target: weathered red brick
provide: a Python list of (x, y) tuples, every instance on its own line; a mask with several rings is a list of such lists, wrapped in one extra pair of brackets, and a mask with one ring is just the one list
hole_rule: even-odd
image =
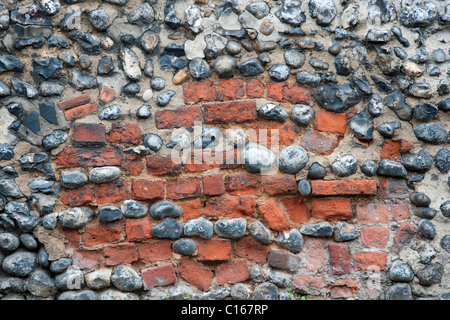
[(408, 198), (409, 200), (410, 190), (407, 185), (407, 180), (402, 178), (383, 177), (379, 177), (379, 198), (383, 198), (406, 201)]
[(167, 286), (176, 282), (177, 278), (176, 277), (175, 270), (172, 264), (167, 264), (165, 265), (149, 268), (142, 270), (142, 276), (145, 286), (149, 289), (157, 287)]
[(314, 119), (314, 129), (320, 131), (327, 132), (331, 132), (341, 134), (345, 134), (347, 127), (347, 119), (345, 114), (338, 113), (325, 111), (316, 111)]
[(134, 154), (129, 154), (125, 153), (123, 159), (123, 168), (126, 176), (136, 176), (140, 175), (144, 168), (144, 164), (140, 155)]
[(110, 102), (114, 100), (117, 93), (113, 90), (105, 86), (102, 86), (99, 96), (99, 100), (105, 103), (106, 103)]
[(231, 259), (231, 244), (230, 240), (219, 240), (214, 239), (210, 240), (204, 240), (198, 241), (198, 261), (223, 261)]
[(199, 179), (195, 178), (182, 178), (178, 179), (167, 180), (167, 198), (177, 200), (175, 199), (180, 199), (193, 198), (201, 196), (201, 189)]
[(180, 174), (182, 170), (182, 165), (177, 163), (173, 162), (171, 156), (150, 155), (146, 157), (147, 167), (148, 173), (155, 175), (165, 175)]
[(104, 124), (94, 123), (83, 123), (75, 122), (73, 128), (73, 139), (75, 143), (82, 144), (106, 144), (106, 130)]
[(161, 180), (137, 179), (132, 179), (131, 194), (132, 199), (139, 200), (160, 200), (164, 198), (165, 190), (165, 181)]
[(414, 147), (414, 142), (412, 141), (401, 140), (400, 147), (400, 153), (406, 153), (411, 151)]
[(255, 212), (255, 196), (222, 196), (220, 197), (213, 197), (206, 200), (204, 209), (202, 213), (206, 216), (217, 217), (225, 217), (236, 218), (240, 217), (244, 218), (253, 216)]
[(389, 205), (381, 203), (373, 202), (369, 203), (358, 203), (356, 207), (356, 214), (357, 220), (361, 223), (367, 224), (374, 223), (389, 223)]
[(88, 186), (84, 186), (75, 190), (71, 190), (66, 192), (61, 193), (60, 199), (63, 204), (73, 207), (81, 206), (87, 203), (91, 202), (95, 199), (90, 187)]
[(68, 110), (64, 111), (64, 115), (67, 121), (69, 121), (77, 119), (88, 115), (93, 113), (97, 111), (98, 105), (94, 102), (89, 102), (89, 103), (76, 107), (72, 108)]
[(60, 228), (59, 233), (64, 237), (64, 241), (66, 248), (79, 248), (80, 244), (80, 235), (78, 232), (78, 230), (74, 230), (70, 229)]
[(244, 82), (242, 79), (232, 78), (233, 79), (229, 79), (219, 80), (218, 87), (218, 95), (220, 100), (233, 100), (241, 98), (245, 95), (244, 88)]
[(88, 226), (84, 232), (82, 236), (82, 240), (85, 246), (94, 246), (102, 244), (106, 244), (115, 242), (121, 240), (123, 231), (123, 221), (117, 221), (115, 222), (105, 223), (101, 223), (94, 225)]
[(183, 87), (184, 103), (195, 103), (205, 101), (212, 101), (217, 99), (217, 95), (215, 87), (213, 81), (203, 81), (199, 82), (194, 82), (183, 84), (182, 89)]
[(311, 96), (310, 90), (304, 87), (300, 86), (296, 83), (292, 82), (268, 82), (267, 85), (267, 95), (268, 99), (279, 102), (288, 102), (294, 104), (309, 104)]
[(180, 206), (183, 212), (183, 217), (185, 221), (187, 221), (191, 219), (195, 219), (200, 217), (201, 215), (201, 201), (200, 199), (197, 199), (193, 200), (181, 203)]
[(387, 252), (356, 252), (353, 256), (354, 264), (356, 269), (361, 270), (366, 270), (374, 268), (374, 269), (378, 269), (383, 272), (386, 268), (387, 262)]
[(349, 277), (349, 278), (340, 279), (335, 281), (334, 282), (330, 287), (330, 296), (334, 299), (347, 298), (351, 298), (356, 295), (359, 285), (358, 286), (358, 281), (354, 279)]
[(258, 209), (264, 220), (267, 224), (269, 228), (278, 231), (284, 231), (290, 229), (291, 225), (282, 208), (278, 202), (273, 198), (264, 204), (259, 206)]
[(291, 145), (299, 132), (299, 128), (295, 125), (291, 124), (278, 123), (272, 122), (255, 122), (251, 123), (251, 129), (252, 129), (249, 133), (249, 141), (258, 143), (272, 145), (272, 144), (279, 145)]
[(141, 241), (145, 240), (150, 239), (152, 235), (151, 232), (151, 223), (149, 219), (150, 218), (145, 217), (144, 218), (134, 219), (127, 219), (126, 222), (126, 233), (128, 241)]
[(201, 263), (195, 260), (188, 257), (183, 257), (179, 265), (176, 270), (177, 274), (182, 278), (194, 286), (203, 291), (207, 291), (211, 284), (214, 278), (214, 273)]
[(85, 104), (90, 102), (91, 100), (88, 93), (86, 93), (76, 97), (58, 102), (58, 106), (62, 111), (66, 110)]
[(202, 115), (199, 106), (185, 106), (174, 110), (169, 110), (159, 111), (155, 113), (155, 124), (158, 129), (170, 129), (184, 127), (194, 126), (194, 122), (202, 122)]
[(322, 155), (330, 155), (335, 149), (339, 144), (339, 139), (334, 140), (314, 130), (307, 130), (300, 144), (302, 146), (309, 151)]
[(269, 176), (262, 178), (261, 185), (264, 191), (265, 192), (270, 195), (286, 194), (287, 193), (293, 194), (297, 193), (297, 183), (294, 175), (276, 175), (272, 176)]
[(234, 260), (223, 263), (216, 267), (215, 272), (218, 285), (230, 284), (235, 283), (246, 281), (249, 277), (248, 269), (247, 265), (247, 261), (242, 259)]
[(225, 177), (225, 187), (227, 192), (233, 194), (239, 195), (248, 194), (256, 194), (258, 189), (258, 176), (253, 174), (232, 174), (234, 175), (229, 175)]
[(390, 206), (391, 216), (392, 220), (398, 221), (403, 220), (410, 218), (411, 214), (408, 202), (403, 202), (401, 203), (395, 204), (391, 204)]
[(303, 198), (300, 194), (292, 197), (285, 197), (282, 202), (289, 216), (294, 223), (307, 223), (311, 215), (310, 211)]
[(398, 253), (404, 249), (405, 248), (411, 245), (411, 242), (415, 240), (417, 238), (418, 230), (416, 226), (408, 223), (407, 222), (403, 222), (400, 226), (394, 239), (393, 245), (391, 246), (390, 251), (394, 253)]
[(351, 267), (352, 259), (349, 246), (343, 243), (331, 243), (329, 246), (330, 263), (331, 269), (332, 274), (336, 275), (340, 275), (349, 274), (351, 271)]
[(140, 144), (142, 137), (142, 132), (139, 127), (135, 124), (118, 124), (114, 123), (111, 129), (108, 134), (108, 138), (111, 143), (123, 143)]
[(133, 243), (121, 243), (123, 244), (110, 245), (103, 248), (105, 263), (108, 266), (114, 266), (124, 264), (130, 264), (138, 260), (135, 244)]
[(128, 182), (124, 180), (116, 180), (112, 182), (96, 185), (93, 188), (95, 199), (97, 204), (102, 204), (120, 202), (129, 199), (130, 193), (129, 194)]
[(78, 148), (68, 147), (66, 148), (58, 154), (56, 156), (55, 162), (58, 167), (79, 167), (102, 166), (121, 166), (123, 154), (121, 149), (110, 146), (105, 146), (107, 147), (99, 149), (87, 148)]
[(76, 267), (80, 268), (81, 270), (88, 271), (94, 270), (99, 268), (101, 264), (101, 251), (99, 250), (74, 250), (72, 256), (73, 262), (73, 266)]
[(300, 257), (293, 253), (282, 250), (275, 249), (271, 249), (268, 258), (268, 264), (272, 267), (290, 271), (291, 272), (296, 272), (301, 262)]
[(299, 273), (294, 276), (292, 283), (293, 286), (303, 292), (309, 294), (314, 294), (325, 286), (325, 282), (323, 278), (324, 277), (314, 276), (308, 273)]
[(376, 248), (385, 248), (388, 242), (390, 233), (389, 228), (383, 227), (360, 227), (360, 233), (361, 243), (363, 247)]
[(331, 219), (344, 220), (351, 219), (352, 215), (351, 201), (347, 199), (330, 199), (314, 198), (312, 201), (312, 216), (316, 218), (328, 220)]
[(270, 248), (266, 245), (264, 245), (252, 237), (245, 237), (240, 239), (236, 242), (235, 249), (235, 254), (240, 257), (254, 261), (259, 264), (264, 264), (269, 256)]
[(326, 266), (329, 259), (328, 256), (328, 239), (318, 238), (309, 238), (305, 243), (299, 255), (301, 259), (305, 262), (306, 269), (307, 271), (322, 272)]
[(223, 180), (221, 174), (216, 174), (214, 175), (203, 176), (202, 178), (203, 188), (203, 194), (209, 196), (216, 196), (225, 193), (225, 188)]
[(401, 141), (394, 141), (386, 139), (385, 139), (381, 147), (381, 159), (389, 159), (395, 161), (399, 161), (401, 156), (400, 153), (401, 145)]
[(265, 86), (264, 79), (262, 78), (255, 78), (253, 79), (246, 79), (246, 94), (248, 98), (264, 98), (265, 96)]
[(211, 157), (208, 157), (206, 153), (204, 153), (198, 154), (194, 152), (190, 159), (188, 159), (188, 160), (184, 165), (185, 172), (201, 172), (213, 169), (218, 168), (221, 166), (221, 161), (218, 162), (211, 158), (216, 154), (213, 152), (211, 153)]
[(357, 180), (354, 179), (350, 180), (331, 180), (327, 181), (323, 180), (315, 180), (311, 181), (312, 193), (314, 195), (357, 195), (361, 194), (368, 195), (375, 195), (377, 192), (377, 184), (376, 180)]
[(212, 103), (208, 103), (203, 105), (203, 118), (206, 123), (211, 124), (241, 123), (256, 120), (257, 116), (255, 100), (246, 100), (244, 101), (218, 102)]
[(172, 254), (171, 241), (169, 240), (153, 240), (153, 241), (140, 245), (138, 249), (140, 260), (143, 264), (166, 260), (170, 260), (172, 258)]

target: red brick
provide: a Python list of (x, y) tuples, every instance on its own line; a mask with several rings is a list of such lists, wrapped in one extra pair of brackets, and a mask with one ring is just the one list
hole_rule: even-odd
[(211, 103), (203, 104), (203, 118), (206, 123), (211, 124), (241, 123), (256, 120), (257, 116), (255, 100), (246, 100), (244, 101), (220, 102)]
[(253, 216), (255, 212), (255, 196), (223, 196), (221, 197), (216, 197), (210, 198), (206, 200), (205, 205), (203, 212), (204, 216), (217, 217), (244, 218)]
[(356, 252), (353, 256), (354, 264), (356, 269), (361, 270), (366, 270), (374, 268), (379, 268), (380, 271), (384, 271), (386, 269), (387, 261), (387, 256), (386, 252)]
[(251, 142), (255, 142), (263, 144), (289, 145), (293, 144), (294, 140), (299, 132), (299, 129), (296, 125), (270, 122), (253, 122), (251, 125), (251, 130), (249, 135), (249, 139)]
[(126, 232), (128, 241), (142, 241), (148, 239), (150, 239), (152, 235), (151, 232), (151, 223), (148, 217), (143, 217), (145, 218), (133, 219), (127, 219), (126, 222)]
[(193, 200), (181, 203), (180, 206), (183, 212), (183, 217), (185, 221), (187, 221), (191, 219), (195, 219), (200, 217), (201, 215), (201, 201), (200, 199), (197, 199)]
[(312, 194), (315, 195), (358, 195), (362, 194), (367, 195), (375, 195), (377, 192), (377, 184), (376, 180), (333, 180), (329, 181), (321, 180), (311, 180)]
[(106, 130), (104, 124), (92, 123), (81, 123), (75, 122), (73, 128), (73, 141), (82, 144), (86, 143), (87, 144), (102, 144), (106, 143)]
[(363, 247), (376, 248), (385, 248), (388, 242), (390, 233), (389, 228), (383, 227), (362, 227), (360, 230), (361, 243)]
[(238, 99), (243, 97), (245, 93), (244, 90), (244, 81), (241, 79), (232, 78), (234, 79), (231, 79), (219, 80), (218, 90), (218, 93), (220, 100), (233, 100)]
[(330, 261), (331, 271), (333, 275), (343, 275), (351, 273), (351, 267), (352, 259), (349, 246), (343, 243), (332, 243), (329, 245), (329, 249)]
[(267, 95), (268, 99), (279, 102), (288, 102), (294, 104), (309, 104), (311, 96), (311, 93), (309, 89), (302, 87), (297, 84), (293, 82), (290, 83), (286, 82), (268, 82), (267, 85)]
[(132, 179), (131, 194), (132, 199), (137, 200), (160, 200), (164, 198), (165, 190), (165, 181), (161, 180), (137, 179)]
[(176, 277), (175, 270), (172, 264), (167, 264), (165, 265), (159, 266), (142, 270), (142, 276), (145, 286), (149, 289), (157, 287), (167, 286), (176, 282), (177, 278)]
[(121, 149), (109, 146), (105, 146), (107, 147), (99, 149), (87, 148), (78, 148), (68, 147), (56, 155), (56, 159), (55, 162), (58, 167), (79, 167), (102, 166), (121, 166), (123, 154)]
[(105, 263), (108, 266), (114, 266), (124, 264), (130, 264), (138, 260), (135, 244), (133, 243), (122, 243), (124, 244), (111, 245), (103, 248)]
[(199, 179), (195, 178), (182, 178), (178, 179), (167, 180), (167, 198), (177, 200), (175, 199), (180, 199), (193, 198), (201, 196), (201, 189)]
[(218, 240), (212, 239), (214, 240), (206, 240), (198, 241), (198, 261), (207, 261), (209, 262), (214, 261), (225, 261), (231, 259), (231, 244), (230, 240)]
[(323, 156), (331, 154), (339, 144), (339, 139), (335, 140), (328, 137), (316, 131), (312, 130), (307, 130), (300, 144), (302, 146), (307, 150)]
[(187, 257), (183, 257), (176, 271), (179, 276), (192, 285), (203, 291), (207, 291), (211, 284), (214, 278), (214, 273), (201, 263), (193, 259)]
[(299, 193), (299, 195), (291, 197), (285, 197), (282, 202), (287, 212), (291, 219), (295, 223), (307, 223), (311, 215), (310, 211), (305, 202), (303, 197)]
[(345, 115), (339, 113), (324, 111), (316, 111), (314, 121), (314, 129), (319, 131), (336, 133), (341, 134), (345, 134), (347, 127), (347, 119)]
[(183, 87), (184, 103), (195, 103), (205, 101), (212, 101), (217, 99), (217, 95), (215, 87), (213, 81), (203, 81), (199, 82), (195, 82), (183, 84), (182, 89)]
[(84, 204), (92, 202), (95, 199), (93, 194), (89, 186), (84, 186), (78, 189), (66, 192), (63, 192), (60, 197), (61, 202), (68, 206), (75, 207), (84, 205)]
[(406, 153), (411, 151), (414, 147), (414, 142), (412, 141), (401, 140), (400, 147), (400, 153)]
[(240, 257), (254, 261), (259, 264), (264, 264), (269, 256), (270, 248), (266, 245), (264, 245), (255, 239), (251, 237), (245, 237), (240, 239), (236, 242), (235, 249), (235, 254)]
[(312, 216), (316, 218), (321, 219), (330, 220), (328, 219), (344, 220), (351, 219), (352, 215), (351, 201), (347, 199), (328, 199), (314, 198), (312, 201)]
[(182, 170), (182, 164), (177, 164), (173, 162), (171, 156), (166, 156), (150, 155), (146, 157), (147, 169), (148, 173), (155, 175), (165, 175), (180, 174)]
[(221, 173), (214, 175), (202, 176), (203, 190), (203, 194), (209, 196), (216, 196), (225, 193), (225, 188)]
[(110, 102), (114, 100), (117, 93), (113, 90), (105, 86), (102, 86), (99, 96), (99, 100), (106, 103)]
[(83, 117), (93, 113), (97, 111), (98, 106), (95, 102), (91, 102), (86, 104), (64, 111), (64, 115), (67, 121), (69, 121)]
[(264, 191), (265, 192), (270, 195), (275, 195), (289, 193), (297, 193), (298, 189), (296, 180), (294, 175), (276, 175), (274, 176), (269, 176), (262, 179), (261, 185)]
[(111, 143), (123, 143), (140, 144), (142, 137), (142, 132), (139, 127), (135, 124), (118, 124), (114, 123), (111, 129), (108, 134), (108, 138)]
[(325, 285), (325, 283), (323, 277), (317, 277), (312, 275), (308, 273), (297, 273), (294, 277), (292, 283), (293, 286), (303, 292), (308, 294), (312, 293), (313, 294), (317, 292), (315, 291), (322, 289)]
[(246, 94), (248, 98), (264, 98), (265, 96), (265, 86), (264, 79), (262, 78), (255, 78), (253, 79), (246, 79)]
[(274, 198), (263, 204), (258, 207), (260, 213), (267, 224), (269, 228), (278, 231), (284, 231), (290, 229), (291, 225), (283, 210), (280, 205)]
[(89, 96), (90, 95), (86, 93), (76, 97), (58, 102), (58, 106), (62, 111), (66, 110), (85, 104), (90, 102), (91, 100)]
[(81, 269), (82, 270), (89, 271), (94, 270), (99, 268), (101, 263), (101, 251), (99, 250), (74, 250), (72, 256), (73, 262), (73, 266), (75, 266)]
[(216, 154), (213, 152), (211, 153), (211, 157), (207, 157), (207, 153), (204, 153), (198, 154), (194, 152), (191, 158), (184, 164), (184, 168), (186, 172), (201, 172), (213, 169), (218, 168), (220, 167), (221, 163), (219, 163), (213, 159), (211, 158)]
[(66, 248), (78, 248), (80, 245), (80, 235), (77, 230), (66, 229), (60, 228), (59, 233), (63, 235)]
[(302, 250), (299, 255), (301, 259), (305, 262), (306, 270), (309, 271), (320, 272), (324, 270), (327, 265), (328, 259), (328, 239), (314, 238), (313, 237), (307, 239), (304, 244)]
[(140, 260), (143, 264), (151, 263), (159, 261), (168, 260), (172, 259), (172, 255), (171, 240), (153, 240), (153, 241), (140, 245), (138, 249)]
[(117, 180), (112, 182), (96, 185), (93, 188), (94, 193), (97, 204), (102, 204), (120, 202), (129, 199), (130, 193), (129, 195), (128, 185), (127, 181), (123, 180)]
[(155, 124), (158, 129), (170, 129), (184, 127), (194, 126), (194, 122), (202, 122), (202, 115), (199, 106), (185, 106), (174, 110), (169, 110), (159, 111), (155, 113)]
[(249, 277), (248, 269), (247, 265), (247, 261), (242, 259), (237, 260), (233, 260), (222, 264), (215, 268), (215, 272), (218, 285), (230, 284), (235, 283), (246, 281)]
[(256, 194), (258, 189), (258, 176), (250, 174), (232, 174), (234, 175), (229, 175), (225, 177), (225, 187), (227, 192), (233, 194), (239, 195), (248, 194)]
[(406, 201), (401, 203), (395, 204), (391, 204), (390, 207), (392, 221), (393, 220), (397, 221), (409, 219), (411, 215), (409, 205)]
[(399, 200), (405, 201), (405, 200), (409, 199), (410, 191), (407, 185), (407, 180), (402, 178), (379, 177), (379, 198), (383, 198)]
[(399, 161), (401, 156), (400, 153), (401, 145), (401, 141), (395, 141), (385, 139), (381, 147), (381, 159), (389, 159), (395, 161)]
[(123, 222), (119, 221), (118, 222), (106, 223), (102, 223), (94, 225), (88, 226), (82, 236), (82, 238), (84, 245), (89, 247), (98, 245), (103, 244), (107, 244), (115, 242), (121, 240), (122, 236), (123, 226)]
[(346, 298), (351, 298), (357, 293), (358, 289), (358, 284), (357, 280), (350, 278), (343, 278), (345, 279), (340, 279), (335, 281), (330, 287), (330, 295), (333, 299)]
[(136, 176), (140, 175), (144, 168), (144, 164), (142, 160), (142, 157), (136, 154), (124, 154), (123, 161), (123, 168), (125, 172), (125, 175), (130, 176)]
[(404, 249), (405, 248), (410, 246), (412, 241), (413, 241), (417, 238), (418, 234), (418, 230), (416, 226), (405, 222), (403, 222), (399, 228), (396, 235), (394, 239), (393, 245), (391, 247), (390, 251), (394, 253), (398, 253)]
[(358, 203), (356, 207), (356, 215), (358, 222), (366, 224), (375, 223), (389, 223), (389, 205), (381, 203), (372, 202), (370, 203)]

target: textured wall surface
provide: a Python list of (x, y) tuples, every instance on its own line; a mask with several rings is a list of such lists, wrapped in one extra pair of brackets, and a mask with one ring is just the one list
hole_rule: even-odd
[(450, 155), (449, 146), (450, 4), (446, 1), (400, 0), (286, 0), (282, 1), (212, 0), (145, 1), (141, 0), (0, 0), (0, 299), (346, 299), (450, 299), (450, 205)]

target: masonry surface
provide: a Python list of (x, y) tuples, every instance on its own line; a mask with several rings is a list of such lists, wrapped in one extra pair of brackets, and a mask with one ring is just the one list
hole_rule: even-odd
[(391, 1), (286, 0), (282, 1), (214, 0), (145, 1), (133, 0), (74, 1), (70, 0), (0, 0), (0, 299), (120, 300), (155, 299), (265, 299), (284, 300), (311, 299), (450, 300), (450, 156), (449, 145), (450, 5), (444, 1), (403, 0)]

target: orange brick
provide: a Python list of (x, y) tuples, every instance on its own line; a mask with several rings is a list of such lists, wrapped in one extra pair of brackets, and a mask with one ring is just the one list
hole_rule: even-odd
[(366, 223), (364, 224), (373, 223), (389, 223), (389, 205), (381, 203), (376, 203), (372, 202), (370, 203), (358, 203), (356, 207), (356, 214), (357, 220), (361, 223)]
[(138, 260), (135, 244), (133, 243), (125, 243), (123, 244), (112, 245), (104, 247), (103, 252), (104, 252), (105, 264), (108, 266), (114, 266), (122, 264), (129, 264)]
[(218, 91), (217, 89), (220, 99), (221, 100), (233, 100), (241, 98), (244, 96), (244, 81), (241, 79), (232, 78), (234, 79), (231, 79), (219, 80)]
[(283, 204), (292, 221), (295, 223), (306, 223), (309, 219), (311, 215), (310, 211), (301, 195), (290, 197), (285, 197), (282, 201)]
[(264, 204), (259, 206), (258, 208), (263, 218), (269, 227), (270, 228), (277, 231), (284, 231), (290, 229), (291, 225), (282, 208), (278, 202), (273, 198)]
[(91, 102), (86, 104), (66, 110), (64, 113), (66, 120), (69, 121), (83, 117), (93, 113), (97, 111), (97, 105), (95, 102)]
[(390, 231), (389, 233), (389, 228), (383, 227), (362, 227), (360, 230), (361, 239), (361, 243), (364, 247), (375, 248), (385, 248), (389, 239)]
[(110, 102), (115, 99), (116, 93), (114, 90), (113, 90), (105, 86), (102, 86), (99, 96), (99, 100), (106, 103)]
[(320, 131), (327, 132), (331, 132), (341, 134), (345, 134), (347, 127), (347, 119), (345, 114), (338, 113), (325, 111), (318, 111), (315, 113), (314, 124), (314, 129)]
[(312, 216), (316, 218), (323, 219), (329, 219), (346, 220), (352, 218), (352, 211), (351, 204), (350, 200), (346, 199), (330, 199), (314, 198), (312, 202)]
[(386, 268), (387, 262), (387, 252), (356, 252), (353, 256), (354, 263), (355, 267), (359, 270), (378, 269), (383, 272)]
[(377, 184), (376, 180), (333, 180), (329, 181), (321, 180), (311, 180), (312, 194), (315, 195), (356, 195), (360, 194), (371, 195), (375, 195), (377, 192)]
[(193, 259), (187, 257), (183, 257), (176, 271), (179, 276), (202, 291), (207, 291), (211, 284), (214, 277), (214, 273), (201, 263)]
[(217, 284), (220, 285), (236, 283), (245, 281), (249, 278), (249, 274), (248, 270), (247, 261), (242, 259), (237, 260), (233, 260), (222, 264), (217, 267), (215, 271), (216, 274)]
[(231, 242), (228, 240), (203, 240), (198, 242), (198, 261), (223, 261), (231, 259)]
[(91, 100), (89, 96), (90, 95), (86, 93), (79, 96), (69, 99), (58, 102), (58, 105), (60, 109), (64, 111), (90, 102)]
[(172, 255), (171, 240), (153, 240), (153, 241), (140, 245), (138, 249), (140, 261), (144, 263), (151, 263), (159, 261), (168, 260), (172, 259)]
[(146, 217), (145, 218), (135, 219), (127, 219), (126, 222), (126, 231), (127, 237), (129, 241), (141, 241), (152, 238), (151, 237), (151, 224), (150, 220)]

